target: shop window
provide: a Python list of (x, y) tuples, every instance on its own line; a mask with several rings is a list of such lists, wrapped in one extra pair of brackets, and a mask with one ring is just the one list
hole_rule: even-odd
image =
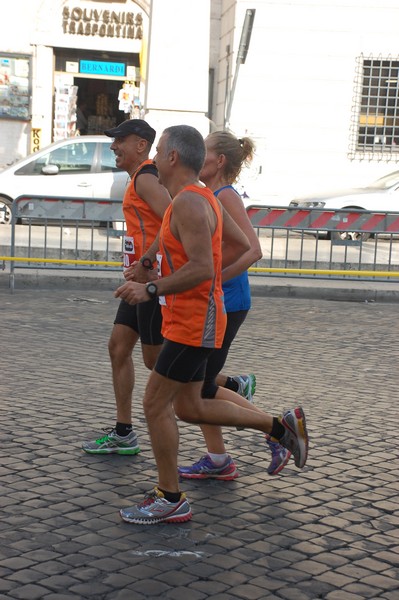
[(0, 118), (23, 120), (28, 121), (30, 118), (30, 57), (28, 56), (13, 54), (0, 54)]
[(399, 158), (399, 58), (368, 57), (360, 56), (357, 61), (355, 84), (355, 95), (356, 103), (353, 109), (353, 113), (351, 133), (350, 158), (364, 158), (397, 162)]

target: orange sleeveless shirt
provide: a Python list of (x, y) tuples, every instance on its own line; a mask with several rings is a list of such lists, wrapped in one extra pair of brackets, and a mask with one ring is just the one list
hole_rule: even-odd
[[(202, 282), (190, 290), (161, 297), (160, 299), (163, 320), (162, 333), (165, 339), (183, 344), (197, 347), (220, 348), (223, 341), (226, 325), (226, 317), (221, 280), (222, 254), (221, 248), (222, 232), (222, 215), (218, 202), (209, 188), (201, 188), (195, 185), (191, 185), (184, 188), (180, 193), (184, 191), (192, 191), (208, 200), (217, 216), (217, 225), (212, 238), (212, 245), (214, 269), (214, 278)], [(188, 261), (182, 243), (176, 239), (169, 228), (173, 209), (173, 202), (166, 210), (160, 231), (160, 246), (158, 260), (161, 276), (167, 276), (179, 269)]]
[(160, 228), (162, 220), (153, 211), (147, 203), (138, 196), (135, 189), (135, 180), (145, 165), (154, 164), (151, 159), (144, 160), (134, 174), (125, 192), (122, 206), (126, 224), (126, 234), (124, 240), (124, 266), (127, 267), (134, 261), (138, 261), (145, 253), (154, 240)]

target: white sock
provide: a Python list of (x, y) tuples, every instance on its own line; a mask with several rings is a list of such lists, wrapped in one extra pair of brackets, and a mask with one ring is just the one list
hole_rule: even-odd
[(226, 462), (228, 455), (227, 453), (220, 454), (216, 454), (208, 452), (208, 456), (210, 457), (212, 461), (216, 466), (220, 466), (224, 464)]

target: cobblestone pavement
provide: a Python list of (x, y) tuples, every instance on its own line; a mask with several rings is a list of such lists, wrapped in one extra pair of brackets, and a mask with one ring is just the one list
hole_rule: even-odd
[[(174, 599), (255, 600), (259, 599), (316, 600), (399, 599), (399, 583), (398, 332), (398, 304), (364, 303), (254, 297), (254, 306), (232, 350), (226, 371), (232, 374), (251, 371), (258, 375), (257, 403), (275, 414), (300, 402), (306, 411), (311, 439), (309, 463), (301, 473), (291, 462), (281, 474), (271, 478), (265, 471), (269, 456), (261, 434), (249, 431), (225, 430), (229, 451), (239, 465), (240, 477), (232, 482), (201, 481), (181, 483), (192, 504), (193, 520), (185, 524), (146, 527), (122, 523), (117, 510), (136, 502), (157, 480), (140, 403), (147, 376), (137, 351), (136, 426), (142, 450), (136, 457), (86, 455), (79, 444), (115, 422), (107, 342), (117, 304), (110, 291), (27, 290), (0, 290), (1, 387), (0, 540), (0, 598), (57, 600), (82, 599), (109, 600)], [(181, 423), (181, 463), (199, 458), (205, 449), (197, 427)]]

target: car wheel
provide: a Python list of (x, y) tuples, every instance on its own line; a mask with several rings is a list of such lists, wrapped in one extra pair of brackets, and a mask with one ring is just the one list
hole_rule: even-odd
[(0, 197), (0, 224), (10, 224), (11, 222), (12, 217), (11, 210), (11, 201), (6, 198), (2, 197)]
[[(360, 232), (354, 231), (356, 232), (344, 231), (332, 231), (330, 237), (331, 240), (342, 241), (351, 241), (362, 242), (366, 241), (373, 235), (369, 232)], [(352, 210), (350, 209), (358, 210), (362, 210), (362, 208), (360, 207), (353, 206), (343, 207), (343, 210)]]
[(371, 236), (371, 232), (360, 232), (338, 231), (332, 231), (330, 235), (331, 240), (342, 241), (361, 241), (363, 242), (368, 240)]

